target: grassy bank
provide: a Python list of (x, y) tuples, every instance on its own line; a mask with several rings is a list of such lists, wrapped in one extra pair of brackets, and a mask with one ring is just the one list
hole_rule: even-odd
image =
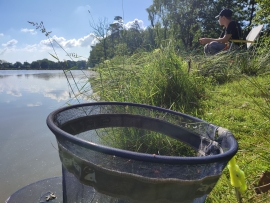
[[(239, 144), (239, 150), (237, 156), (237, 161), (241, 169), (245, 171), (248, 189), (243, 196), (243, 202), (270, 202), (270, 197), (269, 193), (259, 194), (255, 194), (255, 189), (259, 180), (259, 176), (265, 171), (270, 170), (270, 140), (269, 136), (270, 124), (270, 104), (269, 100), (270, 96), (270, 77), (268, 73), (269, 69), (269, 56), (265, 55), (259, 55), (255, 57), (255, 53), (245, 52), (239, 54), (233, 53), (209, 58), (205, 58), (201, 55), (181, 55), (177, 53), (167, 44), (166, 48), (156, 50), (150, 53), (145, 52), (141, 52), (130, 57), (121, 56), (106, 61), (95, 68), (99, 76), (91, 81), (92, 86), (99, 100), (104, 101), (109, 101), (132, 102), (146, 104), (163, 107), (195, 116), (214, 124), (229, 129), (235, 136)], [(206, 202), (237, 202), (235, 195), (234, 189), (230, 184), (228, 168), (225, 168), (224, 172), (219, 182), (209, 196)]]
[[(216, 86), (212, 86), (207, 92), (208, 99), (202, 102), (203, 104), (204, 114), (202, 115), (202, 119), (231, 130), (235, 136), (239, 144), (239, 150), (237, 154), (237, 160), (240, 167), (245, 173), (248, 187), (247, 191), (243, 196), (243, 202), (269, 202), (270, 198), (269, 194), (256, 195), (255, 190), (261, 174), (265, 171), (270, 169), (270, 146), (269, 131), (270, 129), (269, 118), (263, 114), (269, 111), (266, 101), (269, 97), (269, 89), (268, 91), (268, 95), (266, 95), (247, 80), (249, 79), (243, 77), (235, 81)], [(229, 173), (228, 169), (226, 168), (220, 180), (214, 190), (210, 195), (207, 202), (236, 202), (234, 190), (230, 184)], [(267, 89), (269, 84), (270, 79), (269, 75), (259, 77), (255, 77), (257, 82)]]

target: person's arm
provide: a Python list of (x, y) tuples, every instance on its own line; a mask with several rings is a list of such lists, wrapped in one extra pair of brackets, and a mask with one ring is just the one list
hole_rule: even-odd
[(233, 35), (231, 34), (227, 34), (222, 38), (215, 39), (213, 38), (200, 38), (199, 41), (201, 44), (207, 44), (214, 41), (221, 43), (227, 43), (231, 37)]

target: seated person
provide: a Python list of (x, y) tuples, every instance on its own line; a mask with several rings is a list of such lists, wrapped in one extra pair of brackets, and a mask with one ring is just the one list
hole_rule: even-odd
[[(229, 40), (232, 39), (241, 39), (242, 35), (242, 31), (240, 26), (238, 22), (232, 20), (232, 11), (229, 9), (223, 9), (216, 18), (218, 18), (220, 26), (224, 26), (224, 27), (223, 31), (218, 39), (210, 38), (200, 38), (199, 41), (202, 44), (206, 44), (204, 47), (204, 52), (206, 56), (213, 55), (214, 55), (223, 50), (225, 50)], [(235, 45), (239, 46), (239, 43)]]

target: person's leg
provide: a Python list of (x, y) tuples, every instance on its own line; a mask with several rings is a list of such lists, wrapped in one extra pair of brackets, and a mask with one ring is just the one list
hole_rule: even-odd
[(216, 54), (224, 49), (226, 45), (222, 43), (217, 42), (213, 41), (215, 42), (212, 42), (208, 44), (205, 45), (204, 50), (205, 55), (207, 56), (211, 55), (215, 55)]

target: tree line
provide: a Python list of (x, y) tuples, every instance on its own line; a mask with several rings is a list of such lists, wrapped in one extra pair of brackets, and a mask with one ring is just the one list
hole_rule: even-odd
[(130, 29), (125, 29), (123, 20), (121, 16), (116, 16), (113, 23), (109, 24), (106, 18), (95, 24), (90, 24), (99, 43), (92, 47), (88, 61), (88, 66), (93, 67), (99, 63), (119, 55), (131, 55), (140, 51), (150, 51), (159, 47), (165, 41), (169, 39), (174, 40), (174, 45), (177, 50), (189, 51), (201, 49), (198, 39), (201, 37), (211, 37), (218, 38), (223, 28), (219, 25), (215, 16), (224, 8), (229, 8), (233, 10), (234, 14), (233, 18), (241, 24), (243, 31), (243, 36), (246, 36), (251, 29), (253, 25), (260, 24), (265, 24), (266, 28), (264, 32), (264, 36), (269, 36), (270, 5), (267, 0), (182, 0), (153, 0), (152, 5), (146, 9), (148, 16), (151, 25), (145, 29), (142, 29), (137, 21), (134, 22)]
[(70, 60), (58, 62), (51, 61), (47, 59), (45, 59), (41, 60), (33, 61), (32, 63), (24, 62), (25, 63), (18, 62), (14, 63), (14, 64), (3, 61), (0, 60), (0, 69), (5, 70), (58, 70), (77, 69), (86, 69), (88, 68), (86, 62), (87, 61), (82, 60), (76, 61), (72, 61)]

